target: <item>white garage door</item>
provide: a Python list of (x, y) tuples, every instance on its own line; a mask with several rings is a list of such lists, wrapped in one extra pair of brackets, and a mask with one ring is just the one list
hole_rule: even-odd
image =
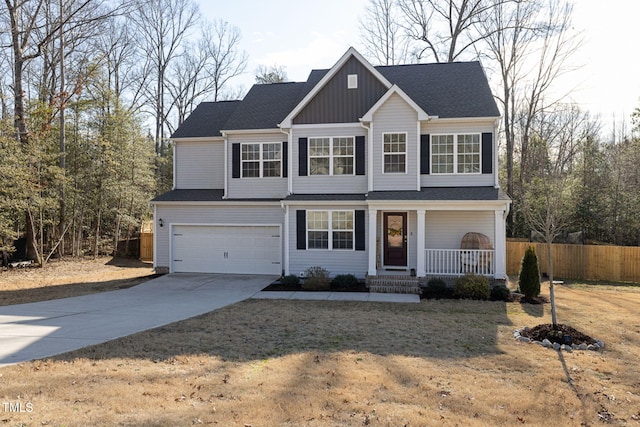
[(282, 269), (281, 260), (281, 239), (279, 226), (227, 226), (177, 225), (172, 227), (172, 272), (225, 273), (252, 274), (281, 274)]

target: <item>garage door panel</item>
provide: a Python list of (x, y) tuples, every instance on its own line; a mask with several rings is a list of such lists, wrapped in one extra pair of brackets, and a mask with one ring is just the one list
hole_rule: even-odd
[(276, 226), (196, 226), (182, 225), (173, 227), (172, 240), (172, 272), (228, 273), (280, 274), (282, 270), (281, 259), (281, 244), (280, 227)]

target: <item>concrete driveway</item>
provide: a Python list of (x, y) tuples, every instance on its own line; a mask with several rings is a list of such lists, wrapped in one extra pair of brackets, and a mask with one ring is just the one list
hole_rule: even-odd
[(274, 280), (275, 276), (252, 275), (197, 274), (173, 274), (160, 277), (131, 288), (70, 298), (4, 307), (0, 307), (0, 366), (47, 357), (107, 341), (195, 316), (250, 298)]

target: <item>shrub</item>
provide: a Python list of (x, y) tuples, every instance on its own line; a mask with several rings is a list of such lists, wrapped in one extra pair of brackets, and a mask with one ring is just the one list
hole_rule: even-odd
[(357, 289), (359, 284), (357, 279), (354, 275), (350, 274), (343, 274), (335, 276), (331, 283), (331, 289), (344, 289), (348, 290)]
[(302, 285), (302, 289), (307, 290), (330, 290), (330, 285), (329, 272), (325, 269), (319, 266), (309, 267), (305, 272), (305, 279)]
[(450, 296), (450, 292), (445, 281), (439, 278), (431, 278), (427, 283), (426, 287), (422, 289), (422, 294), (423, 298), (445, 298)]
[(510, 297), (511, 293), (507, 286), (503, 285), (496, 285), (491, 288), (491, 299), (495, 301), (504, 301), (506, 302), (510, 300)]
[(490, 284), (488, 279), (483, 276), (469, 274), (462, 277), (457, 278), (454, 282), (453, 296), (459, 298), (464, 299), (487, 300), (490, 296)]
[(300, 284), (300, 280), (298, 276), (294, 275), (288, 275), (283, 277), (282, 277), (280, 281), (281, 284), (288, 287), (295, 288), (299, 287)]
[(520, 292), (524, 294), (526, 299), (531, 299), (537, 297), (540, 293), (540, 277), (537, 257), (533, 247), (529, 246), (525, 252), (522, 260), (520, 273), (519, 274), (519, 286)]

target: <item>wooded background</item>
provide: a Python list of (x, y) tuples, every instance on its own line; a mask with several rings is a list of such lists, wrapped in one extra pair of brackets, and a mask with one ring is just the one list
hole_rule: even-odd
[[(241, 31), (226, 21), (203, 19), (194, 0), (6, 0), (0, 8), (0, 242), (4, 262), (10, 257), (44, 262), (51, 256), (113, 254), (118, 242), (136, 235), (143, 220), (150, 220), (149, 199), (171, 188), (172, 180), (172, 146), (168, 138), (199, 102), (242, 98), (245, 89), (234, 85), (235, 79), (246, 71), (248, 56), (241, 50)], [(361, 40), (353, 42), (374, 65), (481, 60), (503, 116), (500, 139), (500, 184), (514, 200), (507, 224), (509, 237), (541, 236), (548, 243), (572, 239), (626, 245), (640, 245), (640, 110), (633, 112), (630, 127), (621, 122), (604, 135), (598, 118), (569, 101), (557, 82), (573, 72), (570, 59), (581, 46), (581, 35), (572, 27), (572, 2), (561, 0), (369, 0), (360, 18)], [(256, 83), (286, 82), (285, 64), (267, 64), (255, 70)]]

